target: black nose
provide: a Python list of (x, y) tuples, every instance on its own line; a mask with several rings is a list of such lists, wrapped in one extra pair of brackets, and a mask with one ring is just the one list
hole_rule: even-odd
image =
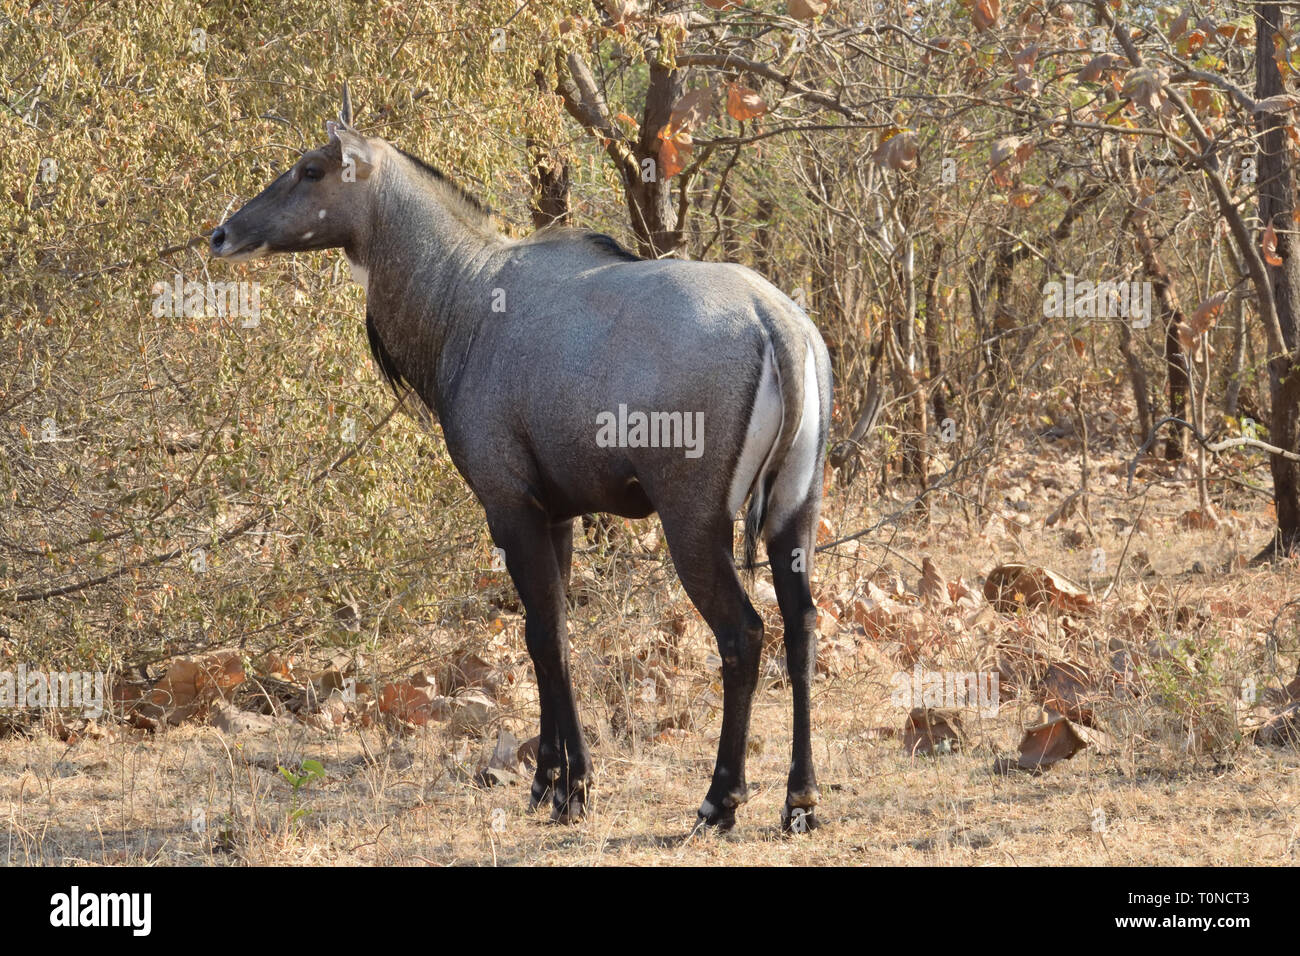
[(226, 231), (223, 227), (219, 226), (211, 233), (210, 240), (210, 247), (213, 252), (217, 252), (224, 243), (226, 236)]

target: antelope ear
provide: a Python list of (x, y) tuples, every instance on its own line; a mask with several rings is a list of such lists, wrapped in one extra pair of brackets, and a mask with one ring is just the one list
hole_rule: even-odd
[(366, 137), (352, 130), (340, 126), (330, 120), (326, 125), (331, 141), (338, 141), (341, 146), (345, 180), (349, 175), (351, 169), (354, 180), (364, 180), (369, 178), (376, 164), (376, 153), (374, 147)]

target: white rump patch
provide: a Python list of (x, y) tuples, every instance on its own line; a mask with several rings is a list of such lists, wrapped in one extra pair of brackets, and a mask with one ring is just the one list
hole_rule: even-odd
[(773, 348), (769, 341), (765, 349), (760, 381), (755, 395), (745, 440), (735, 466), (727, 500), (728, 514), (734, 517), (761, 474), (766, 471), (783, 426), (784, 412), (779, 373)]
[(801, 415), (798, 429), (773, 487), (768, 516), (768, 527), (777, 531), (782, 530), (787, 520), (806, 499), (814, 479), (813, 470), (816, 461), (821, 430), (820, 425), (821, 402), (815, 353), (810, 343), (806, 345), (803, 381), (803, 398)]

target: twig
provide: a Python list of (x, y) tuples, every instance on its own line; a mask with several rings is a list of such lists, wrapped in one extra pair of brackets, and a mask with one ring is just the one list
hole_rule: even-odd
[[(41, 591), (20, 591), (13, 599), (15, 603), (43, 600), (75, 593), (110, 582), (139, 569), (168, 562), (186, 553), (187, 548), (182, 547), (130, 564), (121, 566), (100, 576)], [(309, 485), (314, 485), (326, 478), (354, 456), (383, 427), (402, 406), (406, 399), (402, 395), (382, 419), (362, 438), (324, 469), (310, 479)], [(242, 534), (259, 523), (272, 519), (278, 506), (262, 510), (246, 518), (217, 538), (216, 544), (222, 544)]]
[(1180, 425), (1191, 433), (1202, 447), (1211, 452), (1217, 454), (1232, 447), (1245, 446), (1257, 447), (1290, 460), (1300, 462), (1300, 455), (1254, 438), (1244, 437), (1231, 438), (1215, 443), (1210, 442), (1203, 434), (1192, 425), (1181, 419), (1170, 416), (1162, 419), (1154, 425), (1148, 438), (1138, 450), (1129, 464), (1127, 490), (1131, 490), (1137, 462), (1155, 441), (1159, 428), (1166, 423)]

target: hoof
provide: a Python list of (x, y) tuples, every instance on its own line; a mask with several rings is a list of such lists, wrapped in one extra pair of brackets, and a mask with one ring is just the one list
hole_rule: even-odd
[(807, 833), (819, 827), (820, 823), (815, 815), (813, 807), (795, 807), (785, 806), (781, 814), (781, 832), (797, 835)]
[[(743, 803), (745, 799), (739, 799), (733, 795), (719, 802), (706, 798), (697, 812), (697, 828), (703, 826), (711, 828), (721, 832), (727, 832), (734, 827), (736, 820), (736, 808)], [(746, 799), (749, 794), (745, 793)]]
[(529, 811), (535, 811), (541, 806), (551, 800), (554, 790), (553, 781), (544, 778), (539, 770), (533, 781), (530, 789), (529, 806)]
[(569, 788), (567, 799), (561, 796), (563, 791), (558, 787), (553, 790), (553, 806), (551, 818), (551, 823), (564, 824), (571, 824), (579, 822), (586, 816), (589, 782), (585, 780), (573, 781)]

